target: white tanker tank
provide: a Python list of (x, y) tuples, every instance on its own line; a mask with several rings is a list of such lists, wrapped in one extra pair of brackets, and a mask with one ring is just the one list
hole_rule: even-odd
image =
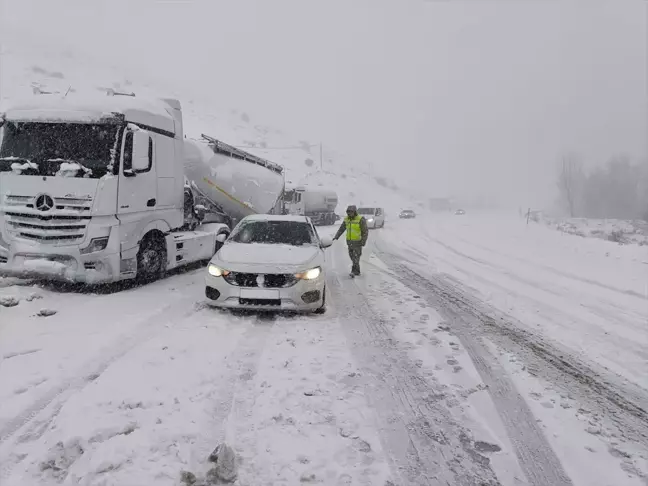
[(313, 189), (302, 186), (298, 186), (285, 191), (284, 201), (288, 213), (309, 216), (315, 225), (327, 225), (334, 224), (338, 218), (335, 213), (338, 202), (338, 197), (336, 191), (321, 189)]
[(254, 214), (281, 214), (283, 210), (284, 179), (282, 166), (255, 156), (203, 134), (201, 141), (185, 139), (184, 149), (185, 157), (184, 167), (185, 175), (198, 203), (206, 207), (208, 213), (218, 213), (230, 224), (235, 224), (243, 217)]

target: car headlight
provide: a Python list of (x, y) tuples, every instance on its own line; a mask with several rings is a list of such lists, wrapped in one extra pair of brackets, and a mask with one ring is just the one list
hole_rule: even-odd
[(96, 252), (104, 250), (108, 246), (109, 236), (104, 237), (93, 238), (88, 246), (79, 250), (81, 254), (87, 254)]
[(213, 276), (216, 277), (226, 276), (230, 274), (230, 271), (226, 270), (223, 269), (215, 265), (211, 264), (209, 264), (208, 269), (208, 273)]
[(366, 221), (370, 223), (374, 221), (374, 218), (370, 218)]
[(295, 274), (295, 277), (298, 279), (307, 280), (311, 280), (315, 279), (319, 277), (321, 273), (321, 269), (320, 267), (316, 267), (316, 268), (311, 269), (304, 272)]

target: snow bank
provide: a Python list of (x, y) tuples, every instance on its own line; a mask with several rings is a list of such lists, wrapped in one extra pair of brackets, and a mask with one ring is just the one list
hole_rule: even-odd
[(541, 222), (562, 232), (578, 236), (592, 238), (597, 238), (620, 244), (635, 244), (643, 246), (648, 245), (648, 222), (637, 220), (617, 220), (611, 219), (605, 220), (581, 218), (570, 218), (560, 219), (542, 216)]

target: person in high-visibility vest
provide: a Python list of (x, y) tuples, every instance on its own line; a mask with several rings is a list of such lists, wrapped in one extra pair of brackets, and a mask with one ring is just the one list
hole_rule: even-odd
[(366, 244), (368, 236), (368, 229), (366, 221), (364, 217), (358, 214), (356, 205), (349, 205), (346, 211), (347, 215), (344, 219), (334, 238), (336, 241), (346, 230), (346, 237), (349, 254), (352, 262), (351, 276), (356, 276), (360, 275), (360, 260), (363, 248)]

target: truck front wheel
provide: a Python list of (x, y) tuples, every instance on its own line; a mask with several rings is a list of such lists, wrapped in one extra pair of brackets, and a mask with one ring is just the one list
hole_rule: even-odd
[(167, 253), (165, 243), (163, 237), (154, 234), (145, 236), (141, 244), (137, 257), (137, 277), (142, 280), (147, 281), (153, 280), (162, 276), (166, 268)]

